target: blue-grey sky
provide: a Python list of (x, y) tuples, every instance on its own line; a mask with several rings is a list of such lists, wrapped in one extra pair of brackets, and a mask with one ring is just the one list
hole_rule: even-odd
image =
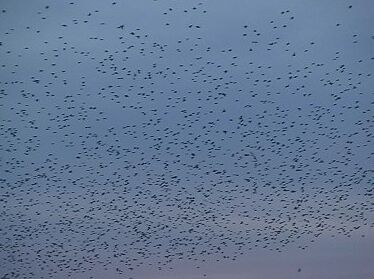
[(140, 0), (134, 1), (38, 1), (2, 0), (0, 4), (0, 169), (0, 278), (133, 278), (288, 279), (310, 278), (369, 279), (374, 277), (374, 233), (373, 136), (374, 2), (368, 0), (346, 1), (245, 0), (219, 1)]

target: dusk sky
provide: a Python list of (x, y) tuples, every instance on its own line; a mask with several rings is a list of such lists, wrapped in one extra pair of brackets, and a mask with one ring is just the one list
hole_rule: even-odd
[(374, 65), (374, 1), (368, 0), (284, 0), (232, 0), (196, 1), (166, 0), (102, 1), (96, 0), (42, 1), (0, 0), (0, 279), (24, 278), (37, 279), (196, 279), (374, 279), (374, 147), (373, 143)]

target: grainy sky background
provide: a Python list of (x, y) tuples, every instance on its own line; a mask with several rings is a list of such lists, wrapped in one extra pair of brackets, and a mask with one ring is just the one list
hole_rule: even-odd
[(0, 0), (0, 87), (1, 153), (0, 224), (0, 278), (160, 278), (265, 279), (270, 278), (369, 279), (374, 277), (373, 134), (374, 2), (368, 0), (346, 1), (246, 1), (242, 0), (220, 1), (38, 1)]

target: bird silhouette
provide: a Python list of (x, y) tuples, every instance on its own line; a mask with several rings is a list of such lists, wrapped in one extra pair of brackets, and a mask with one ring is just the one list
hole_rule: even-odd
[[(147, 265), (158, 271), (173, 269), (176, 262), (191, 262), (198, 271), (205, 262), (226, 262), (264, 250), (286, 253), (293, 244), (303, 251), (323, 237), (355, 238), (373, 231), (374, 194), (373, 173), (372, 73), (374, 60), (371, 51), (374, 41), (368, 30), (358, 25), (346, 27), (360, 17), (359, 2), (353, 6), (341, 3), (334, 9), (329, 8), (320, 16), (330, 20), (309, 19), (308, 10), (277, 5), (265, 15), (248, 18), (238, 8), (228, 11), (223, 4), (203, 1), (132, 3), (123, 1), (111, 2), (27, 2), (25, 8), (9, 0), (0, 14), (0, 36), (1, 176), (0, 192), (1, 210), (0, 278), (95, 278), (95, 269), (110, 270), (120, 278), (138, 278), (136, 273)], [(200, 271), (201, 278), (213, 278), (204, 270)], [(322, 34), (316, 34), (315, 25), (324, 30)], [(231, 15), (232, 21), (222, 15)]]

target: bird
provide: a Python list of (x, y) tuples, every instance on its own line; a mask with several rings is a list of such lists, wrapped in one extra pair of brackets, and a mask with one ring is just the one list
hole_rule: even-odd
[[(206, 263), (238, 261), (242, 257), (255, 257), (259, 251), (271, 251), (284, 256), (293, 247), (307, 251), (323, 238), (360, 238), (373, 230), (373, 181), (372, 120), (373, 56), (369, 50), (374, 41), (362, 22), (358, 4), (327, 7), (319, 19), (311, 19), (308, 9), (275, 5), (265, 16), (244, 16), (238, 7), (228, 10), (222, 2), (213, 5), (203, 1), (162, 3), (154, 0), (145, 10), (144, 3), (103, 2), (94, 0), (90, 4), (77, 2), (36, 2), (26, 8), (8, 2), (1, 14), (0, 44), (1, 172), (0, 177), (1, 231), (0, 277), (5, 278), (95, 278), (96, 271), (113, 274), (113, 278), (140, 278), (141, 271), (149, 267), (155, 274), (174, 269), (180, 263), (190, 263), (199, 277), (215, 276), (203, 268)], [(320, 8), (316, 6), (312, 9), (319, 15)], [(355, 29), (344, 28), (354, 23)]]

